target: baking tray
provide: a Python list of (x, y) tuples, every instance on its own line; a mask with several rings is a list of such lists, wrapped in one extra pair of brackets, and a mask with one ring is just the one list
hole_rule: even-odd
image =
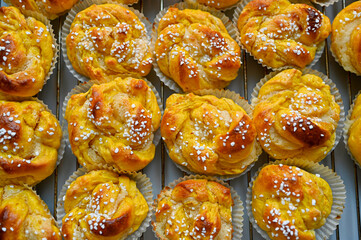
[[(321, 163), (330, 167), (340, 175), (346, 186), (347, 195), (346, 204), (339, 226), (329, 239), (336, 240), (340, 239), (349, 240), (356, 240), (361, 239), (360, 214), (361, 172), (347, 154), (343, 141), (340, 141), (335, 150), (325, 159)], [(342, 96), (346, 111), (348, 111), (350, 102), (361, 88), (361, 78), (344, 71), (334, 60), (329, 50), (330, 38), (326, 42), (326, 47), (323, 55), (320, 60), (313, 68), (325, 74), (335, 82)], [(61, 121), (61, 105), (66, 95), (79, 81), (69, 72), (62, 58), (62, 53), (57, 66), (52, 76), (38, 96), (46, 103)], [(45, 202), (56, 218), (56, 201), (62, 186), (67, 179), (79, 166), (71, 150), (67, 147), (62, 161), (54, 173), (48, 178), (36, 186), (35, 189)], [(155, 197), (162, 188), (174, 180), (185, 175), (172, 163), (165, 150), (163, 142), (157, 146), (155, 158), (143, 171), (152, 180)], [(232, 82), (228, 88), (238, 93), (248, 100), (257, 82), (269, 71), (260, 65), (250, 56), (242, 52), (243, 65), (239, 72), (239, 76)], [(160, 10), (179, 1), (175, 0), (140, 0), (134, 7), (142, 12), (151, 22)], [(268, 155), (262, 154), (260, 159), (254, 166), (251, 171), (241, 177), (229, 182), (239, 194), (244, 203), (249, 181), (258, 168), (268, 161)], [(153, 83), (161, 95), (164, 102), (172, 91), (161, 83), (153, 70), (146, 78)], [(326, 8), (317, 7), (320, 11), (324, 12), (332, 21), (335, 15), (345, 6), (354, 1), (340, 1)], [(244, 217), (243, 239), (258, 240), (262, 238), (252, 227), (248, 220), (247, 213)], [(60, 38), (59, 33), (66, 16), (52, 21), (58, 42)], [(141, 238), (149, 240), (156, 239), (150, 227)], [(233, 11), (229, 10), (225, 13), (232, 19)], [(3, 1), (0, 6), (6, 6)]]

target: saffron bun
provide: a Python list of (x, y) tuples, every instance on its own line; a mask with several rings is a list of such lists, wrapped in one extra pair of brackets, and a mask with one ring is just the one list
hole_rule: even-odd
[(349, 129), (348, 127), (346, 134), (348, 135), (348, 139), (347, 143), (349, 150), (351, 153), (354, 159), (358, 162), (359, 166), (361, 165), (361, 153), (359, 145), (360, 147), (361, 140), (360, 136), (361, 132), (361, 95), (359, 94), (356, 99), (354, 103), (353, 109), (349, 120), (350, 124)]
[(29, 185), (33, 185), (43, 180), (52, 174), (56, 166), (58, 158), (58, 151), (61, 145), (62, 131), (59, 122), (52, 113), (48, 111), (47, 107), (38, 101), (32, 100), (20, 102), (0, 100), (0, 140), (1, 144), (0, 151), (0, 185), (23, 183)]
[(232, 207), (234, 203), (232, 198), (230, 189), (214, 181), (203, 179), (191, 179), (180, 182), (173, 188), (167, 187), (162, 190), (157, 199), (158, 203), (155, 207), (155, 220), (152, 224), (157, 236), (162, 240), (195, 239), (232, 239), (233, 226), (232, 223)]
[(64, 207), (66, 215), (62, 218), (62, 233), (65, 240), (71, 240), (75, 239), (84, 240), (86, 239), (91, 240), (103, 239), (116, 240), (124, 239), (138, 229), (146, 217), (149, 211), (148, 204), (140, 191), (137, 187), (136, 182), (125, 175), (120, 175), (114, 172), (107, 170), (95, 170), (77, 178), (71, 183), (66, 192), (64, 199)]
[(75, 71), (91, 79), (101, 82), (107, 82), (119, 77), (142, 77), (147, 75), (150, 71), (152, 67), (153, 57), (153, 52), (150, 39), (147, 34), (145, 25), (134, 12), (127, 8), (117, 4), (104, 4), (96, 5), (94, 4), (79, 12), (75, 17), (70, 27), (69, 33), (66, 38), (66, 49), (68, 58)]
[(191, 3), (197, 3), (220, 10), (226, 9), (231, 7), (238, 3), (241, 0), (185, 0), (186, 2)]
[(16, 7), (21, 11), (25, 13), (27, 12), (25, 11), (31, 11), (39, 13), (47, 17), (48, 19), (53, 20), (64, 14), (74, 6), (78, 1), (79, 0), (5, 0), (5, 2), (7, 2)]
[(143, 79), (127, 78), (118, 78), (110, 82), (92, 85), (88, 91), (71, 95), (70, 99), (66, 104), (65, 118), (68, 123), (69, 140), (71, 148), (79, 163), (87, 169), (109, 167), (113, 167), (119, 170), (132, 171), (137, 171), (142, 169), (153, 160), (155, 153), (155, 147), (153, 140), (155, 131), (159, 128), (161, 119), (161, 114), (156, 97), (150, 86)]
[(293, 4), (286, 0), (253, 0), (244, 7), (238, 19), (237, 24), (240, 34), (240, 41), (243, 48), (257, 59), (259, 63), (274, 69), (295, 67), (303, 69), (312, 62), (315, 58), (316, 53), (331, 32), (331, 24), (329, 18), (312, 6), (305, 4)]
[(340, 11), (335, 18), (332, 24), (331, 50), (338, 63), (347, 71), (349, 71), (358, 75), (361, 75), (361, 10), (361, 1), (355, 1)]
[(29, 188), (18, 185), (6, 185), (0, 187), (0, 235), (2, 239), (33, 240), (42, 240), (44, 239), (59, 240), (63, 239), (53, 217), (50, 213), (48, 208), (38, 195)]
[(289, 69), (280, 72), (274, 76), (262, 85), (259, 91), (256, 99), (252, 99), (252, 105), (254, 108), (253, 115), (259, 141), (263, 149), (274, 159), (287, 159), (285, 158), (299, 159), (316, 162), (321, 161), (334, 146), (336, 137), (336, 131), (340, 117), (340, 107), (335, 100), (335, 96), (331, 94), (330, 86), (325, 83), (320, 77), (313, 74), (304, 74), (300, 71), (296, 69)]
[(312, 174), (297, 167), (284, 165), (280, 164), (276, 165), (271, 164), (263, 167), (254, 181), (252, 188), (252, 214), (257, 225), (268, 234), (269, 238), (273, 240), (284, 239), (303, 239), (307, 240), (316, 239), (315, 230), (323, 226), (326, 222), (327, 217), (330, 215), (333, 202), (332, 190), (327, 182), (319, 176)]
[(41, 22), (32, 17), (25, 17), (16, 7), (0, 7), (0, 92), (10, 95), (25, 97), (35, 96), (41, 90), (52, 65), (53, 59), (55, 53), (52, 36), (47, 27)]
[(240, 174), (246, 170), (248, 166), (257, 160), (261, 150), (256, 139), (256, 131), (255, 126), (251, 118), (242, 107), (229, 98), (218, 98), (212, 95), (199, 96), (192, 93), (187, 94), (173, 94), (167, 100), (166, 107), (161, 124), (161, 131), (162, 137), (168, 149), (170, 158), (177, 164), (185, 167), (192, 172), (209, 175), (229, 175)]
[(155, 52), (157, 64), (161, 72), (167, 77), (175, 81), (184, 92), (192, 92), (203, 89), (220, 89), (228, 86), (230, 82), (236, 78), (241, 65), (240, 56), (241, 50), (237, 43), (229, 34), (221, 19), (214, 16), (210, 13), (205, 11), (193, 9), (187, 9), (181, 10), (175, 7), (170, 7), (163, 17), (162, 15), (156, 30), (157, 36), (155, 43)]
[(118, 0), (116, 1), (124, 4), (129, 4), (127, 5), (138, 3), (139, 0)]

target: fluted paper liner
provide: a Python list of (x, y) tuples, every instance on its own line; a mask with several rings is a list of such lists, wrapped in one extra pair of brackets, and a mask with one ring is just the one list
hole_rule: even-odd
[[(196, 175), (190, 175), (178, 179), (170, 183), (168, 186), (172, 189), (179, 183), (187, 180), (196, 179), (205, 179), (216, 182), (230, 189), (231, 191), (231, 195), (234, 202), (234, 205), (231, 210), (232, 210), (232, 218), (233, 234), (233, 238), (231, 239), (238, 239), (236, 240), (242, 239), (243, 231), (243, 221), (244, 209), (243, 204), (240, 198), (235, 190), (230, 186), (226, 183), (221, 180), (218, 179), (210, 176)], [(156, 236), (159, 238), (159, 236), (155, 229), (156, 220), (155, 216), (155, 212), (158, 204), (159, 199), (164, 191), (166, 191), (164, 188), (155, 200), (153, 204), (152, 219), (152, 229)]]
[[(308, 68), (304, 68), (306, 69), (301, 70), (303, 75), (308, 74), (312, 74), (317, 76), (321, 78), (325, 83), (326, 84), (330, 86), (330, 90), (331, 94), (335, 97), (335, 101), (340, 107), (340, 119), (337, 126), (336, 131), (336, 136), (335, 141), (333, 147), (324, 157), (325, 157), (333, 151), (336, 147), (340, 140), (342, 136), (343, 126), (344, 126), (345, 112), (343, 102), (341, 96), (341, 95), (335, 83), (325, 75), (322, 73)], [(271, 73), (267, 75), (258, 82), (253, 90), (252, 94), (251, 95), (251, 107), (253, 110), (255, 106), (259, 103), (258, 96), (259, 92), (261, 88), (265, 83), (276, 75), (282, 71), (277, 71)]]
[(355, 97), (351, 105), (349, 110), (344, 124), (343, 133), (343, 140), (347, 151), (351, 158), (355, 163), (357, 166), (361, 168), (361, 165), (356, 159), (351, 152), (348, 145), (348, 140), (349, 136), (348, 132), (350, 128), (355, 121), (356, 120), (351, 120), (351, 116), (353, 111), (354, 105), (355, 107), (355, 102), (358, 96), (360, 95), (361, 91), (359, 91), (357, 95)]
[[(252, 112), (251, 107), (245, 99), (243, 98), (238, 94), (234, 92), (229, 90), (211, 89), (207, 89), (203, 90), (200, 90), (195, 92), (195, 94), (203, 96), (206, 95), (212, 95), (217, 97), (218, 98), (227, 98), (232, 100), (238, 105), (242, 107), (250, 117), (251, 119), (252, 117)], [(241, 176), (250, 170), (258, 159), (259, 155), (261, 155), (262, 151), (262, 149), (257, 140), (254, 147), (256, 148), (257, 156), (257, 158), (249, 165), (245, 168), (243, 172), (238, 174), (218, 175), (209, 175), (215, 177), (216, 177), (225, 181), (233, 179)], [(188, 174), (198, 174), (200, 173), (195, 173), (191, 171), (186, 167), (179, 164), (173, 161), (172, 161), (179, 169), (187, 173)], [(168, 148), (165, 143), (167, 153), (169, 154), (169, 152)]]
[[(152, 188), (152, 184), (149, 179), (146, 175), (139, 172), (131, 172), (133, 173), (122, 171), (117, 171), (113, 169), (109, 168), (105, 170), (113, 171), (121, 175), (127, 175), (128, 177), (136, 182), (137, 187), (144, 197), (148, 205), (149, 209), (146, 217), (141, 224), (137, 230), (132, 233), (128, 236), (127, 236), (126, 240), (134, 240), (139, 238), (146, 230), (150, 224), (152, 212), (153, 195)], [(62, 220), (66, 214), (64, 208), (64, 202), (67, 191), (71, 183), (79, 177), (84, 175), (89, 172), (84, 168), (80, 168), (72, 174), (65, 183), (62, 188), (58, 200), (57, 207), (56, 212), (57, 210), (57, 223), (60, 228), (62, 227)]]
[[(242, 44), (239, 38), (238, 41), (242, 49), (248, 53), (251, 56), (260, 64), (268, 69), (275, 71), (278, 71), (293, 68), (302, 69), (298, 67), (290, 65), (289, 66), (285, 66), (278, 68), (274, 68), (267, 65), (258, 59), (242, 45)], [(253, 0), (241, 0), (234, 12), (233, 16), (233, 20), (234, 24), (237, 28), (238, 30), (237, 24), (241, 13), (246, 5), (252, 1)], [(306, 66), (306, 68), (310, 68), (316, 64), (318, 62), (322, 55), (324, 50), (325, 45), (325, 41), (322, 41), (317, 48), (317, 50), (315, 54), (315, 56), (312, 62)], [(302, 3), (307, 4), (312, 6), (313, 5), (310, 1), (306, 0), (298, 0), (300, 1), (294, 0), (288, 0), (292, 3)]]
[[(154, 20), (154, 27), (152, 33), (152, 46), (155, 46), (156, 41), (158, 37), (157, 31), (158, 29), (159, 23), (161, 19), (167, 12), (169, 8), (173, 7), (177, 8), (181, 10), (188, 9), (193, 9), (205, 11), (210, 13), (221, 20), (225, 26), (229, 35), (238, 43), (239, 37), (239, 33), (236, 27), (232, 22), (225, 14), (221, 12), (206, 6), (199, 4), (193, 4), (181, 2), (168, 7), (164, 9), (158, 13)], [(157, 60), (155, 56), (155, 61), (153, 62), (153, 66), (156, 73), (162, 82), (172, 90), (178, 93), (183, 93), (183, 91), (179, 85), (172, 79), (163, 74), (157, 63)]]
[[(115, 1), (109, 0), (83, 0), (85, 1), (80, 1), (76, 4), (73, 7), (68, 13), (61, 30), (61, 38), (62, 44), (61, 49), (63, 56), (64, 61), (66, 65), (69, 70), (78, 81), (85, 82), (91, 79), (90, 78), (79, 73), (74, 69), (68, 57), (67, 52), (66, 43), (66, 39), (70, 32), (71, 25), (77, 14), (82, 11), (94, 4), (98, 5), (110, 3), (108, 4), (115, 4), (123, 7), (133, 12), (139, 19), (144, 25), (146, 30), (149, 42), (151, 42), (152, 25), (146, 17), (141, 13), (137, 10), (124, 4), (119, 3)], [(152, 47), (155, 46), (151, 44), (151, 51), (153, 51)], [(154, 58), (153, 61), (154, 63)]]
[[(69, 141), (68, 124), (66, 120), (65, 119), (65, 115), (66, 109), (68, 102), (72, 95), (77, 94), (84, 93), (88, 91), (94, 84), (102, 84), (94, 80), (93, 80), (86, 82), (77, 86), (70, 91), (65, 98), (62, 107), (62, 128), (64, 137), (66, 142), (71, 150), (71, 146)], [(148, 80), (140, 78), (144, 80), (151, 89), (155, 95), (157, 100), (157, 102), (161, 112), (162, 117), (164, 112), (163, 108), (163, 104), (159, 94), (156, 89)], [(157, 131), (153, 132), (154, 136), (153, 141), (153, 143), (156, 147), (159, 142), (161, 138), (161, 137), (160, 126)], [(105, 165), (99, 164), (96, 168), (102, 169), (107, 168)], [(92, 167), (88, 167), (86, 168), (93, 169), (93, 167)]]
[(268, 240), (271, 240), (267, 233), (259, 227), (254, 218), (252, 208), (252, 190), (253, 182), (257, 177), (262, 168), (268, 165), (276, 165), (281, 164), (291, 166), (295, 166), (308, 172), (314, 174), (319, 174), (321, 178), (325, 180), (330, 185), (332, 192), (333, 198), (333, 202), (330, 215), (327, 217), (326, 222), (322, 227), (318, 229), (314, 229), (317, 240), (323, 240), (327, 239), (333, 233), (340, 221), (343, 210), (345, 206), (346, 196), (346, 190), (343, 181), (337, 174), (327, 167), (321, 164), (311, 162), (307, 161), (293, 160), (279, 160), (277, 161), (271, 162), (263, 165), (256, 173), (252, 178), (247, 189), (246, 202), (246, 207), (249, 219), (253, 226), (262, 237)]

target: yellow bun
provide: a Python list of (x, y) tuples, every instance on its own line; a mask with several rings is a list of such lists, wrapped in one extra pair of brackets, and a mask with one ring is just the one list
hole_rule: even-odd
[(330, 91), (330, 86), (324, 83), (322, 79), (316, 75), (308, 74), (302, 75), (301, 71), (294, 69), (289, 69), (279, 73), (265, 83), (260, 89), (253, 114), (259, 141), (264, 150), (273, 158), (278, 159), (291, 158), (300, 159), (317, 162), (322, 160), (333, 147), (335, 142), (337, 125), (340, 118), (340, 106), (335, 102), (335, 98)]
[(224, 98), (219, 98), (210, 95), (202, 96), (198, 96), (192, 93), (184, 95), (178, 94), (173, 94), (167, 100), (166, 107), (161, 125), (161, 133), (164, 141), (168, 148), (171, 159), (178, 164), (184, 166), (193, 172), (211, 175), (217, 175), (240, 174), (251, 164), (256, 161), (261, 151), (259, 146), (256, 141), (256, 131), (252, 120), (242, 108), (230, 99)]
[(306, 4), (292, 4), (287, 0), (253, 0), (245, 6), (238, 20), (238, 26), (241, 36), (241, 45), (256, 58), (260, 62), (272, 68), (278, 68), (287, 66), (303, 68), (312, 62), (315, 56), (317, 49), (322, 42), (327, 38), (331, 31), (331, 26), (329, 18), (316, 9)]
[(185, 0), (186, 2), (191, 3), (198, 3), (214, 8), (218, 10), (225, 9), (234, 5), (240, 1), (241, 0)]
[(73, 7), (73, 5), (79, 0), (4, 0), (9, 2), (14, 6), (18, 8), (23, 12), (27, 10), (37, 12), (45, 16), (49, 19), (52, 20), (64, 14)]
[(352, 155), (357, 161), (361, 166), (361, 150), (360, 146), (361, 140), (361, 95), (358, 95), (358, 96), (354, 104), (353, 110), (350, 119), (352, 122), (351, 126), (348, 131), (348, 137), (349, 135), (348, 142), (348, 146), (350, 150)]
[(81, 74), (93, 79), (104, 82), (120, 77), (137, 77), (146, 76), (151, 69), (153, 60), (153, 53), (144, 23), (141, 22), (137, 15), (128, 9), (116, 4), (104, 4), (100, 5), (93, 5), (78, 13), (72, 23), (69, 34), (66, 38), (67, 55), (74, 69)]
[(0, 92), (17, 96), (34, 96), (40, 91), (44, 84), (45, 79), (51, 67), (54, 55), (53, 42), (52, 36), (45, 25), (41, 22), (31, 17), (25, 17), (16, 7), (0, 7)]
[(262, 168), (254, 182), (252, 188), (252, 213), (255, 220), (261, 229), (265, 231), (272, 240), (300, 239), (305, 240), (316, 239), (314, 229), (318, 229), (325, 224), (327, 218), (331, 212), (333, 200), (332, 191), (328, 183), (320, 177), (295, 167), (279, 164), (281, 165), (269, 165)]
[(0, 239), (33, 240), (40, 240), (44, 239), (53, 240), (62, 240), (60, 232), (53, 218), (44, 202), (30, 189), (22, 186), (14, 185), (8, 185), (0, 187)]
[(64, 203), (64, 208), (66, 214), (62, 220), (62, 233), (65, 240), (71, 240), (75, 239), (82, 240), (96, 240), (100, 239), (115, 240), (125, 239), (129, 235), (138, 229), (141, 224), (146, 217), (149, 210), (148, 205), (144, 197), (136, 186), (136, 182), (132, 180), (127, 176), (118, 174), (107, 170), (99, 170), (90, 172), (85, 175), (78, 177), (75, 181), (71, 183), (66, 193)]
[(120, 1), (120, 3), (127, 4), (134, 4), (138, 2), (138, 0), (122, 0), (118, 0), (118, 3)]
[(131, 78), (122, 79), (118, 78), (108, 83), (95, 84), (85, 93), (73, 94), (68, 102), (65, 114), (65, 118), (68, 122), (69, 139), (73, 153), (77, 157), (80, 164), (88, 168), (107, 166), (112, 166), (119, 170), (136, 171), (145, 167), (149, 162), (153, 160), (155, 152), (155, 146), (153, 143), (154, 132), (159, 128), (161, 116), (160, 110), (154, 93), (144, 80)]
[(19, 183), (24, 183), (32, 185), (37, 183), (51, 175), (55, 168), (58, 157), (58, 150), (61, 143), (62, 133), (59, 122), (54, 115), (48, 111), (44, 105), (36, 101), (13, 102), (11, 101), (0, 101), (0, 184)]
[(168, 187), (162, 190), (158, 197), (158, 204), (155, 210), (156, 221), (152, 223), (158, 237), (162, 240), (195, 239), (221, 239), (228, 240), (232, 239), (233, 226), (232, 225), (232, 212), (233, 200), (231, 194), (230, 189), (216, 182), (204, 179), (193, 179), (181, 182), (172, 189)]
[(157, 30), (158, 36), (155, 45), (155, 52), (157, 59), (158, 66), (164, 75), (172, 79), (186, 92), (191, 92), (201, 89), (222, 88), (226, 87), (229, 83), (237, 77), (239, 69), (241, 65), (240, 58), (240, 48), (237, 43), (228, 33), (226, 28), (220, 19), (205, 11), (189, 9), (181, 10), (177, 8), (170, 8), (167, 12), (161, 19)]
[(356, 1), (340, 11), (335, 18), (332, 25), (331, 49), (337, 60), (344, 69), (359, 75), (361, 75), (361, 1)]

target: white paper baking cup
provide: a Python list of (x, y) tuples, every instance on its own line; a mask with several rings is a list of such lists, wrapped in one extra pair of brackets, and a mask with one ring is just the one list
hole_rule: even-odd
[[(65, 98), (62, 107), (62, 128), (65, 140), (70, 149), (71, 149), (71, 145), (69, 140), (68, 123), (65, 119), (65, 115), (66, 109), (68, 102), (72, 95), (77, 94), (84, 93), (88, 91), (94, 84), (100, 84), (99, 82), (92, 80), (87, 82), (86, 82), (77, 86), (70, 91)], [(146, 82), (153, 92), (155, 94), (159, 108), (160, 108), (161, 113), (162, 117), (164, 112), (163, 108), (163, 104), (159, 94), (154, 86), (148, 80), (144, 79), (141, 79)], [(160, 126), (157, 131), (153, 132), (154, 135), (153, 142), (154, 145), (157, 146), (161, 138)], [(96, 168), (102, 169), (107, 168), (107, 167), (102, 164), (98, 164)], [(90, 167), (91, 170), (95, 167)]]
[[(181, 2), (168, 7), (164, 9), (158, 13), (154, 20), (154, 27), (152, 33), (152, 46), (155, 46), (156, 41), (158, 37), (158, 32), (157, 34), (159, 23), (162, 17), (168, 12), (169, 8), (177, 8), (181, 10), (188, 9), (193, 9), (205, 11), (210, 13), (221, 20), (226, 28), (229, 35), (239, 44), (239, 33), (236, 26), (232, 22), (225, 14), (221, 12), (203, 5), (197, 4), (192, 4)], [(172, 90), (178, 93), (183, 93), (182, 89), (175, 81), (163, 74), (158, 65), (156, 57), (153, 63), (154, 70), (161, 81)]]
[[(227, 98), (233, 100), (235, 103), (243, 108), (251, 119), (252, 119), (252, 112), (251, 107), (246, 100), (239, 95), (239, 94), (229, 90), (211, 89), (207, 89), (203, 90), (199, 90), (194, 93), (201, 96), (208, 95), (212, 95), (217, 97), (218, 98)], [(256, 139), (254, 147), (257, 154), (256, 153), (257, 156), (251, 164), (247, 166), (247, 167), (243, 172), (238, 174), (216, 175), (212, 175), (210, 176), (215, 177), (225, 181), (240, 177), (241, 176), (246, 173), (253, 167), (255, 163), (258, 159), (262, 152), (262, 149), (260, 145)], [(185, 166), (179, 164), (173, 161), (172, 161), (179, 169), (188, 174), (200, 174), (191, 171)], [(165, 144), (167, 152), (169, 156), (169, 150), (166, 144)]]
[[(41, 22), (46, 26), (47, 30), (50, 34), (53, 41), (53, 47), (52, 45), (53, 51), (53, 58), (48, 73), (44, 76), (44, 80), (43, 87), (47, 82), (50, 78), (56, 66), (57, 61), (58, 57), (59, 47), (58, 45), (55, 37), (53, 28), (50, 22), (45, 16), (40, 13), (33, 11), (26, 10), (21, 12), (24, 14), (25, 18), (30, 17), (32, 17)], [(41, 89), (40, 88), (39, 92), (43, 90)], [(6, 93), (6, 94), (11, 95), (11, 94)]]
[[(62, 43), (61, 50), (63, 55), (63, 59), (66, 65), (70, 72), (74, 75), (76, 79), (82, 82), (87, 82), (90, 78), (79, 73), (74, 69), (68, 57), (67, 52), (66, 43), (66, 39), (70, 32), (71, 25), (77, 14), (82, 11), (94, 4), (99, 5), (108, 3), (112, 4), (116, 4), (121, 6), (133, 12), (139, 19), (144, 25), (146, 30), (149, 43), (151, 43), (151, 39), (152, 25), (146, 17), (141, 13), (137, 10), (124, 4), (119, 3), (115, 1), (109, 0), (85, 0), (77, 2), (69, 12), (64, 22), (63, 26), (61, 30), (61, 39)], [(153, 46), (155, 46), (151, 44), (151, 50), (153, 53)], [(154, 63), (154, 58), (153, 61)], [(133, 76), (128, 76), (131, 77)]]
[[(216, 10), (221, 11), (227, 11), (232, 9), (235, 8), (240, 0), (238, 0), (238, 2), (233, 5), (230, 6), (225, 8), (219, 9), (217, 9), (213, 7), (198, 3), (201, 5), (203, 5), (208, 7), (213, 10), (218, 11)], [(185, 0), (185, 2), (187, 2), (189, 4), (198, 4), (197, 0)], [(222, 0), (224, 1), (226, 0)]]
[(264, 164), (254, 175), (251, 180), (247, 189), (246, 202), (246, 207), (249, 219), (253, 226), (262, 237), (268, 240), (271, 240), (267, 233), (259, 227), (254, 218), (252, 208), (252, 190), (253, 182), (257, 177), (262, 168), (268, 165), (276, 165), (281, 164), (291, 166), (295, 166), (308, 172), (314, 174), (319, 174), (321, 178), (325, 180), (329, 185), (332, 191), (333, 198), (333, 202), (330, 215), (327, 217), (326, 222), (322, 227), (318, 229), (314, 229), (317, 240), (323, 240), (327, 239), (333, 233), (340, 221), (343, 210), (345, 206), (346, 196), (346, 191), (345, 186), (342, 179), (337, 174), (327, 167), (321, 164), (311, 162), (307, 161), (293, 160), (280, 160)]
[(353, 155), (350, 150), (348, 145), (348, 141), (349, 135), (348, 133), (350, 128), (355, 121), (356, 119), (355, 120), (351, 120), (351, 116), (354, 108), (357, 97), (361, 94), (361, 91), (359, 91), (357, 95), (355, 97), (351, 105), (350, 104), (350, 108), (346, 117), (346, 119), (344, 123), (343, 134), (343, 140), (347, 151), (351, 158), (360, 169), (361, 167), (361, 165), (360, 164)]
[[(105, 170), (116, 172), (120, 175), (127, 175), (128, 177), (136, 182), (137, 187), (144, 197), (148, 205), (149, 209), (146, 217), (141, 224), (138, 229), (127, 237), (126, 240), (134, 240), (139, 238), (146, 230), (150, 224), (152, 212), (153, 195), (152, 188), (152, 184), (150, 180), (146, 175), (139, 172), (135, 172), (131, 173), (122, 171), (117, 171), (110, 168)], [(59, 195), (57, 205), (57, 223), (60, 228), (62, 227), (62, 220), (66, 215), (64, 207), (65, 195), (66, 197), (66, 192), (70, 186), (70, 184), (74, 181), (79, 177), (84, 175), (89, 172), (84, 168), (78, 168), (78, 170), (73, 173), (68, 179), (63, 186)]]
[(244, 209), (243, 204), (240, 198), (237, 193), (233, 188), (223, 181), (213, 177), (200, 175), (190, 175), (178, 179), (170, 183), (167, 187), (163, 189), (154, 201), (153, 205), (152, 218), (152, 229), (156, 236), (160, 239), (158, 234), (155, 228), (156, 222), (155, 212), (158, 204), (158, 202), (168, 190), (172, 191), (177, 184), (184, 181), (188, 180), (197, 179), (205, 179), (216, 182), (230, 189), (232, 198), (234, 202), (234, 205), (231, 210), (232, 210), (233, 239), (238, 239), (236, 240), (242, 239), (243, 231), (243, 221)]
[[(258, 63), (270, 70), (277, 71), (293, 68), (301, 69), (299, 67), (293, 66), (285, 66), (278, 68), (269, 67), (262, 62), (258, 60), (255, 56), (244, 47), (241, 42), (239, 38), (238, 40), (239, 44), (240, 44), (241, 48), (254, 58)], [(245, 6), (253, 0), (241, 0), (234, 12), (233, 17), (233, 21), (234, 25), (238, 28), (237, 26), (238, 20)], [(316, 64), (321, 57), (323, 53), (325, 45), (325, 41), (322, 41), (319, 45), (316, 51), (315, 56), (312, 62), (306, 66), (306, 68), (310, 68)], [(306, 0), (292, 0), (289, 2), (294, 3), (302, 3), (307, 4), (313, 6), (313, 5), (310, 1)]]
[[(340, 119), (337, 126), (336, 131), (336, 136), (335, 141), (333, 147), (324, 157), (325, 157), (333, 151), (336, 147), (340, 140), (341, 139), (344, 125), (345, 116), (345, 112), (343, 103), (340, 92), (339, 91), (335, 83), (325, 75), (322, 73), (308, 68), (304, 68), (306, 69), (300, 70), (301, 71), (303, 75), (308, 74), (312, 74), (317, 76), (321, 78), (325, 83), (326, 84), (330, 86), (330, 90), (331, 94), (335, 97), (335, 101), (340, 107)], [(260, 102), (258, 98), (258, 95), (261, 88), (265, 83), (276, 75), (282, 71), (275, 71), (277, 72), (272, 72), (260, 80), (256, 85), (251, 95), (251, 107), (253, 110), (255, 106)]]

